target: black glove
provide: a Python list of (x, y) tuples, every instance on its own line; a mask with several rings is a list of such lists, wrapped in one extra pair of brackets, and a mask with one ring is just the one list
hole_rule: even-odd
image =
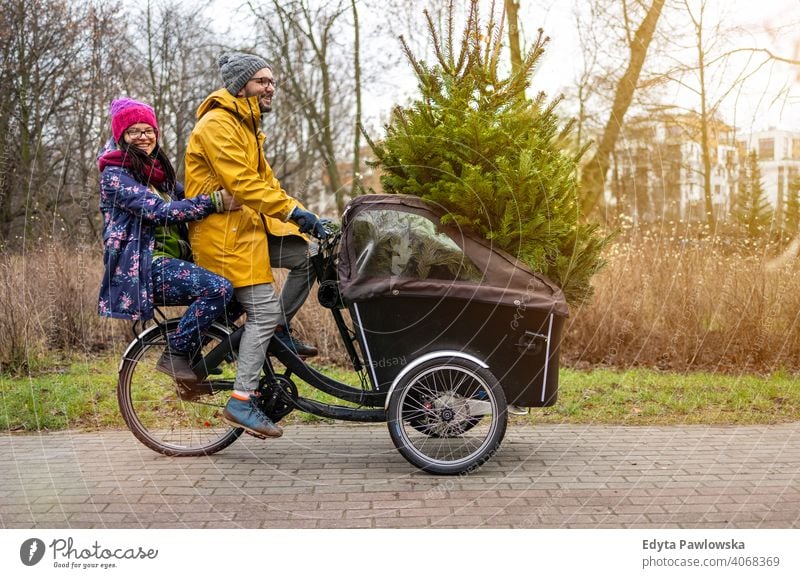
[(328, 235), (319, 218), (314, 213), (304, 210), (297, 206), (294, 209), (289, 218), (297, 223), (301, 233), (308, 233), (319, 239), (325, 239)]

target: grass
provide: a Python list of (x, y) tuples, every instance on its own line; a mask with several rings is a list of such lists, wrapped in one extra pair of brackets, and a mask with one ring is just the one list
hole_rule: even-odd
[[(800, 378), (782, 370), (767, 376), (745, 375), (738, 376), (708, 373), (677, 374), (639, 368), (624, 370), (599, 369), (590, 371), (561, 369), (558, 403), (548, 408), (533, 408), (528, 416), (511, 418), (513, 423), (648, 425), (702, 424), (770, 424), (800, 420)], [(20, 376), (0, 375), (0, 430), (16, 432), (74, 429), (126, 428), (118, 411), (115, 392), (117, 367), (117, 358), (106, 356), (60, 361), (53, 370)], [(328, 403), (344, 404), (299, 382), (300, 395)], [(323, 370), (335, 379), (356, 385), (356, 374), (332, 367)], [(288, 423), (309, 423), (325, 421), (315, 416), (295, 412), (285, 418)]]
[(112, 428), (124, 427), (117, 405), (116, 396), (116, 361), (109, 357), (89, 360), (77, 360), (47, 372), (15, 377), (0, 374), (0, 430), (23, 431)]
[(738, 376), (704, 373), (677, 374), (646, 369), (578, 371), (563, 369), (560, 376), (559, 401), (552, 407), (532, 411), (534, 421), (540, 423), (586, 423), (643, 425), (708, 424), (768, 424), (800, 420), (800, 378), (781, 372), (766, 376)]

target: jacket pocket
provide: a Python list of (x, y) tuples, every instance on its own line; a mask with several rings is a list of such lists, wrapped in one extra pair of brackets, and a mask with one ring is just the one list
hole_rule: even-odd
[(239, 239), (244, 232), (246, 225), (246, 220), (242, 219), (243, 213), (246, 211), (243, 210), (223, 213), (225, 221), (224, 226), (224, 240), (223, 244), (225, 252), (229, 254), (235, 252)]

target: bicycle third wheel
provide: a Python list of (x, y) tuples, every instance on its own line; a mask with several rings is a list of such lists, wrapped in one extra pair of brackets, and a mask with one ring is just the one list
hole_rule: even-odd
[[(160, 326), (155, 326), (144, 332), (128, 349), (120, 367), (117, 395), (122, 416), (135, 437), (152, 450), (170, 456), (197, 456), (215, 453), (230, 445), (242, 434), (243, 429), (231, 427), (222, 420), (222, 410), (230, 395), (229, 390), (206, 393), (190, 400), (182, 399), (173, 379), (154, 368), (167, 343), (167, 335), (175, 330), (179, 319), (173, 319)], [(225, 326), (215, 324), (203, 334), (203, 353), (211, 350), (231, 333)], [(214, 380), (234, 380), (236, 373), (236, 362), (233, 355), (230, 360), (221, 364), (218, 369), (222, 372), (212, 376)]]
[(387, 415), (390, 435), (399, 452), (411, 463), (424, 471), (434, 474), (458, 474), (477, 469), (496, 452), (504, 436), (507, 424), (506, 401), (503, 390), (492, 373), (472, 361), (454, 357), (429, 360), (413, 369), (399, 381), (389, 400)]

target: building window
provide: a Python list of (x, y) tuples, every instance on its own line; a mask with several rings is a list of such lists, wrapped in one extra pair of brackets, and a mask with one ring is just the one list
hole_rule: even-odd
[(792, 141), (792, 147), (791, 158), (794, 160), (800, 160), (800, 138), (793, 138)]
[(773, 138), (769, 138), (767, 139), (759, 139), (758, 144), (758, 152), (760, 160), (774, 160), (775, 154), (775, 142)]

